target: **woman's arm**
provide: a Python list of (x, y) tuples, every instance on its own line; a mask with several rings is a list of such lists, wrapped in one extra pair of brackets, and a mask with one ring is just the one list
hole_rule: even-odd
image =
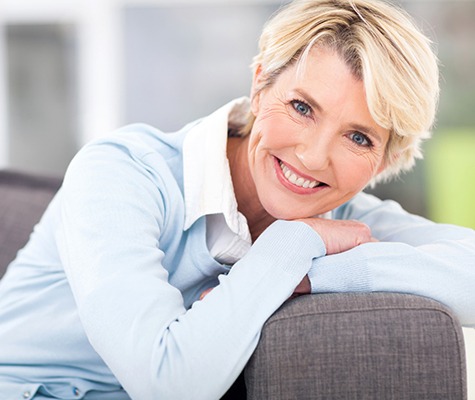
[[(57, 235), (59, 251), (74, 295), (84, 329), (92, 345), (133, 399), (208, 399), (221, 397), (237, 377), (255, 348), (264, 322), (289, 296), (310, 267), (313, 258), (325, 254), (324, 246), (319, 236), (303, 223), (279, 221), (265, 231), (244, 258), (234, 265), (229, 274), (219, 278), (220, 284), (202, 301), (196, 302), (187, 310), (179, 284), (171, 285), (172, 270), (177, 274), (172, 278), (179, 283), (181, 271), (174, 271), (174, 262), (179, 263), (181, 248), (164, 243), (171, 240), (168, 228), (180, 230), (179, 209), (182, 199), (173, 196), (173, 180), (166, 178), (168, 166), (160, 157), (144, 162), (148, 156), (113, 143), (105, 143), (84, 149), (68, 168), (62, 191), (62, 226)], [(199, 259), (199, 253), (190, 259)], [(204, 283), (196, 282), (198, 287)]]
[(458, 315), (463, 325), (475, 327), (475, 232), (471, 229), (451, 225), (437, 224), (423, 218), (405, 212), (397, 203), (390, 201), (382, 201), (368, 194), (360, 194), (354, 199), (334, 212), (337, 219), (355, 219), (369, 225), (373, 236), (380, 242), (363, 244), (343, 253), (315, 259), (309, 275), (313, 292), (386, 291), (409, 293), (433, 298), (452, 308)]

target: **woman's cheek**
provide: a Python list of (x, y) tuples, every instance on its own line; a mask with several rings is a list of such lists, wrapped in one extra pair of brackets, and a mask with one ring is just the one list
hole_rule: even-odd
[(266, 133), (263, 140), (267, 146), (272, 147), (276, 149), (289, 146), (293, 146), (296, 140), (298, 140), (299, 136), (298, 132), (302, 132), (304, 128), (303, 126), (297, 126), (286, 118), (275, 118), (272, 123), (267, 125)]
[(339, 169), (336, 173), (339, 177), (343, 187), (347, 187), (349, 191), (358, 192), (366, 187), (369, 182), (373, 177), (373, 168), (369, 162), (368, 164), (368, 160), (360, 158), (355, 160), (351, 163), (351, 157), (349, 157), (341, 163)]
[(252, 131), (250, 135), (248, 146), (248, 161), (251, 171), (252, 176), (254, 169), (258, 157), (259, 149), (262, 146), (261, 141), (262, 137), (262, 133), (255, 124)]

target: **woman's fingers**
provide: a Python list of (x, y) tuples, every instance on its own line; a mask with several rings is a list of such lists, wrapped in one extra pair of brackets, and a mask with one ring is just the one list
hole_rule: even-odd
[(299, 220), (307, 224), (311, 227), (320, 235), (325, 244), (326, 248), (327, 254), (334, 254), (346, 251), (359, 245), (364, 243), (378, 241), (372, 237), (370, 228), (365, 224), (358, 221), (350, 220), (330, 220), (318, 218), (306, 218)]

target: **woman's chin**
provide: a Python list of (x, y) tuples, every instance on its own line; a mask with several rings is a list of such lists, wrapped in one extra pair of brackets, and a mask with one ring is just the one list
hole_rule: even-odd
[(293, 220), (307, 218), (314, 216), (320, 213), (314, 212), (306, 211), (302, 209), (298, 209), (297, 210), (298, 206), (290, 207), (292, 208), (286, 207), (280, 207), (273, 205), (274, 206), (265, 207), (267, 213), (276, 219), (283, 220)]

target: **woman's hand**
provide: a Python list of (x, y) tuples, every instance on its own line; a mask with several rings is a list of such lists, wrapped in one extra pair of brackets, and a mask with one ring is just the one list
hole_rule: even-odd
[(311, 293), (311, 284), (307, 274), (305, 276), (296, 288), (290, 298), (291, 299), (299, 296), (304, 294), (308, 294)]
[(373, 242), (378, 241), (372, 237), (370, 228), (366, 224), (353, 220), (333, 220), (317, 218), (306, 218), (298, 220), (305, 223), (315, 230), (321, 237), (325, 245), (327, 255), (339, 253), (349, 250), (363, 243)]
[[(366, 225), (360, 222), (352, 220), (330, 220), (318, 218), (308, 218), (299, 220), (307, 224), (319, 234), (324, 242), (327, 254), (334, 254), (346, 251), (364, 243), (377, 241), (371, 234), (370, 228)], [(309, 294), (311, 291), (311, 284), (307, 274), (295, 289), (291, 298), (304, 294)]]

